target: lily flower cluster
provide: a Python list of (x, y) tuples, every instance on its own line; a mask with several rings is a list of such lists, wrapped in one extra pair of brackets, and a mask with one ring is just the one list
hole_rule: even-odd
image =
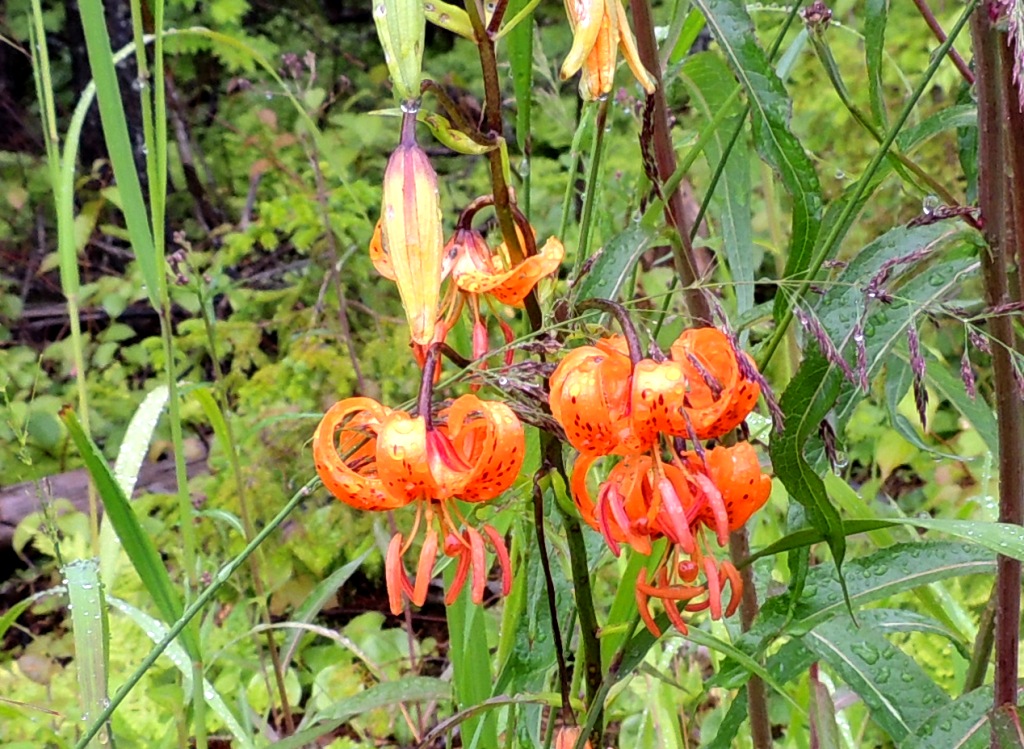
[[(334, 404), (324, 416), (313, 437), (314, 464), (326, 488), (341, 501), (360, 510), (389, 511), (415, 504), (416, 513), (410, 533), (394, 533), (386, 553), (385, 570), (391, 612), (399, 615), (407, 600), (422, 607), (440, 553), (457, 561), (454, 579), (445, 600), (452, 604), (469, 579), (473, 602), (483, 602), (489, 570), (487, 547), (493, 549), (502, 572), (502, 592), (507, 596), (512, 582), (509, 555), (502, 535), (490, 524), (476, 530), (456, 502), (479, 503), (495, 499), (510, 487), (522, 466), (525, 451), (523, 426), (507, 404), (464, 394), (434, 414), (433, 385), (440, 372), (440, 347), (467, 305), (473, 315), (473, 359), (482, 359), (491, 351), (487, 324), (481, 312), (481, 299), (492, 305), (521, 306), (539, 279), (558, 269), (564, 253), (561, 243), (552, 237), (538, 251), (533, 229), (516, 209), (514, 213), (523, 257), (516, 259), (504, 243), (492, 249), (471, 222), (478, 211), (494, 202), (488, 195), (475, 201), (461, 213), (453, 239), (444, 244), (436, 174), (415, 136), (416, 113), (404, 114), (401, 139), (385, 170), (381, 214), (370, 245), (371, 260), (381, 275), (395, 282), (408, 320), (414, 352), (423, 372), (416, 413), (388, 407), (369, 398), (351, 397)], [(422, 535), (418, 558), (411, 578), (403, 560)], [(510, 326), (498, 318), (506, 342), (514, 338)], [(442, 298), (442, 283), (449, 275), (452, 280)]]
[[(681, 611), (709, 610), (714, 620), (734, 613), (743, 592), (737, 568), (726, 558), (717, 561), (709, 535), (720, 547), (768, 500), (772, 480), (762, 473), (755, 448), (747, 441), (704, 447), (705, 441), (718, 440), (740, 425), (756, 404), (761, 386), (751, 377), (753, 361), (736, 351), (729, 337), (713, 327), (685, 330), (661, 359), (641, 358), (638, 345), (616, 335), (573, 350), (560, 363), (550, 378), (550, 407), (571, 445), (580, 452), (571, 477), (571, 493), (583, 519), (603, 536), (616, 557), (624, 543), (643, 555), (651, 555), (656, 541), (667, 538), (669, 549), (650, 576), (642, 569), (636, 584), (637, 607), (650, 632), (661, 635), (650, 608), (650, 598), (660, 600), (671, 622), (683, 633), (688, 630)], [(601, 461), (614, 462), (595, 494), (587, 480), (593, 467)], [(723, 609), (723, 590), (728, 584), (733, 592)]]

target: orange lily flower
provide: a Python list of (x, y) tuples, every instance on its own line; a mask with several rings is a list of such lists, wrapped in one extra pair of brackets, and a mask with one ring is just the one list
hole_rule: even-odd
[[(521, 467), (525, 451), (523, 429), (509, 406), (464, 394), (439, 413), (437, 425), (431, 417), (389, 409), (367, 398), (348, 398), (329, 409), (314, 435), (314, 456), (317, 470), (327, 488), (339, 499), (359, 509), (388, 510), (416, 502), (417, 512), (413, 530), (406, 539), (400, 532), (392, 538), (386, 558), (385, 570), (391, 610), (396, 616), (404, 608), (403, 595), (419, 606), (424, 604), (438, 550), (458, 559), (456, 577), (445, 601), (452, 603), (472, 574), (472, 599), (481, 604), (486, 584), (485, 536), (497, 554), (503, 577), (503, 592), (507, 595), (511, 587), (511, 567), (503, 538), (492, 526), (484, 525), (482, 533), (468, 524), (452, 500), (483, 502), (497, 497), (511, 486)], [(414, 579), (410, 579), (402, 559), (417, 536), (421, 524), (426, 528)]]
[(657, 84), (642, 63), (622, 3), (618, 0), (565, 0), (566, 13), (574, 34), (573, 44), (562, 66), (560, 76), (565, 81), (582, 68), (580, 92), (583, 99), (594, 100), (605, 97), (612, 89), (614, 74), (620, 48), (635, 77), (648, 95), (654, 92)]
[[(755, 449), (747, 442), (728, 447), (718, 446), (701, 456), (691, 451), (663, 463), (659, 455), (626, 456), (612, 468), (594, 499), (587, 484), (587, 475), (598, 457), (582, 454), (574, 467), (570, 483), (571, 493), (584, 521), (602, 534), (615, 556), (620, 553), (620, 543), (627, 543), (639, 553), (650, 555), (653, 541), (665, 536), (671, 543), (667, 560), (660, 563), (649, 584), (644, 571), (637, 583), (636, 596), (642, 617), (653, 633), (660, 634), (649, 611), (649, 598), (660, 598), (672, 622), (684, 633), (687, 629), (677, 606), (686, 601), (685, 611), (709, 609), (714, 619), (734, 612), (743, 588), (736, 568), (727, 559), (717, 563), (710, 553), (703, 529), (712, 530), (720, 547), (728, 544), (728, 534), (741, 527), (767, 500), (771, 490), (771, 479), (761, 473)], [(723, 611), (722, 592), (728, 583), (732, 589), (730, 601)]]
[[(493, 252), (489, 250), (481, 233), (471, 228), (459, 228), (446, 248), (446, 256), (453, 257), (452, 277), (457, 287), (468, 294), (489, 294), (502, 304), (519, 306), (541, 278), (549, 275), (558, 269), (564, 257), (564, 247), (556, 237), (550, 237), (536, 254), (527, 257), (517, 265), (512, 265), (506, 244), (502, 242)], [(523, 234), (517, 229), (521, 238)]]
[(571, 351), (558, 366), (549, 381), (551, 413), (566, 432), (569, 443), (583, 454), (601, 455), (642, 453), (655, 445), (660, 433), (696, 440), (715, 439), (737, 427), (752, 410), (760, 394), (760, 385), (744, 377), (736, 353), (726, 334), (712, 328), (686, 330), (671, 347), (671, 358), (660, 362), (645, 358), (631, 366), (623, 338), (615, 336)]

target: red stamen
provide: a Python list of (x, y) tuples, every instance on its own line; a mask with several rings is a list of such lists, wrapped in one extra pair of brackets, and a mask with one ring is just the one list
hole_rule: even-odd
[(665, 602), (665, 610), (670, 620), (677, 630), (684, 635), (688, 633), (688, 627), (681, 614), (674, 603)]
[(722, 563), (721, 568), (731, 585), (731, 594), (729, 603), (725, 611), (725, 616), (729, 617), (733, 615), (739, 606), (741, 601), (743, 589), (742, 579), (738, 571), (731, 561), (726, 560)]
[(607, 513), (607, 507), (608, 503), (605, 500), (610, 488), (606, 483), (600, 490), (597, 503), (597, 518), (601, 532), (614, 556), (618, 557), (622, 553), (619, 545), (612, 535), (611, 529)]
[(708, 602), (710, 607), (711, 617), (716, 620), (722, 618), (721, 593), (721, 583), (717, 567), (714, 560), (709, 556), (703, 559), (708, 589)]
[(474, 528), (467, 528), (466, 533), (468, 537), (471, 549), (472, 585), (472, 601), (478, 605), (482, 604), (486, 588), (487, 572), (485, 550), (482, 537)]
[(506, 366), (511, 366), (514, 359), (514, 350), (511, 346), (515, 338), (512, 328), (503, 320), (499, 318), (498, 322), (507, 346), (504, 355), (504, 361)]
[(438, 544), (438, 533), (431, 527), (427, 533), (418, 562), (414, 587), (411, 599), (416, 606), (423, 606), (425, 601), (429, 584), (432, 578), (433, 568), (436, 559)]
[(512, 585), (512, 572), (509, 554), (503, 538), (492, 526), (485, 524), (483, 528), (484, 532), (489, 538), (494, 546), (502, 576), (502, 595), (507, 596), (510, 594)]
[(695, 542), (687, 521), (685, 509), (671, 481), (666, 476), (661, 476), (658, 480), (657, 485), (662, 501), (662, 514), (665, 520), (666, 531), (671, 531), (670, 536), (671, 540), (680, 546), (686, 554), (693, 553)]
[(729, 520), (727, 511), (720, 491), (707, 475), (699, 472), (693, 475), (695, 480), (706, 497), (715, 519), (714, 527), (719, 545), (724, 547), (728, 544), (729, 530)]
[(458, 563), (452, 584), (445, 598), (445, 604), (449, 606), (453, 605), (458, 598), (464, 586), (468, 575), (470, 564), (470, 559), (468, 551), (460, 547), (458, 554)]
[(648, 596), (644, 593), (642, 588), (646, 585), (646, 570), (642, 569), (639, 574), (635, 591), (638, 612), (647, 628), (655, 638), (659, 638), (662, 633), (650, 612)]
[(402, 565), (401, 556), (402, 537), (400, 533), (396, 533), (390, 541), (385, 562), (386, 584), (391, 612), (394, 616), (400, 615), (404, 607), (402, 598), (403, 588), (404, 566)]

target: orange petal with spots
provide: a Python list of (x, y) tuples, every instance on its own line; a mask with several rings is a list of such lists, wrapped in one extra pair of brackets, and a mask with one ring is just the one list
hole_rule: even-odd
[(382, 424), (378, 437), (376, 455), (377, 470), (383, 484), (384, 491), (390, 496), (408, 501), (436, 498), (437, 486), (431, 473), (425, 424), (423, 417), (414, 417), (403, 411), (394, 411)]
[[(703, 461), (694, 453), (689, 452), (684, 455), (687, 464), (694, 472), (704, 471), (720, 493), (727, 517), (729, 531), (734, 531), (744, 526), (751, 516), (766, 503), (771, 492), (772, 484), (770, 477), (762, 472), (756, 449), (749, 442), (740, 442), (732, 446), (718, 446), (706, 452)], [(708, 525), (714, 528), (714, 521), (709, 507), (700, 517)]]
[(560, 362), (550, 379), (550, 406), (554, 417), (563, 428), (571, 445), (582, 453), (604, 455), (617, 451), (624, 453), (641, 451), (647, 446), (638, 444), (633, 438), (629, 415), (630, 401), (629, 397), (631, 365), (628, 356), (612, 349), (593, 346), (583, 346), (572, 351)]
[(479, 294), (489, 294), (502, 303), (515, 306), (520, 305), (540, 279), (556, 271), (559, 267), (564, 256), (564, 247), (557, 238), (551, 236), (537, 254), (524, 259), (522, 263), (503, 271), (494, 271), (472, 270), (452, 273), (457, 286), (468, 293)]
[(522, 426), (512, 410), (503, 402), (482, 400), (474, 395), (462, 395), (440, 414), (447, 419), (447, 434), (457, 454), (467, 467), (465, 482), (459, 496), (466, 501), (476, 502), (493, 499), (508, 489), (518, 476), (525, 454), (525, 439)]
[(336, 403), (328, 410), (315, 431), (313, 439), (314, 462), (318, 473), (325, 486), (336, 498), (358, 509), (369, 510), (383, 510), (392, 509), (408, 504), (409, 498), (388, 496), (379, 477), (376, 461), (376, 444), (382, 423), (391, 415), (391, 410), (369, 398), (349, 398)]

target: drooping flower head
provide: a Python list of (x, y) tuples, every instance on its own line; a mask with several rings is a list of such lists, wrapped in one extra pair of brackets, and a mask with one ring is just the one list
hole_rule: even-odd
[[(386, 575), (391, 611), (397, 615), (404, 608), (403, 595), (417, 605), (423, 605), (438, 551), (458, 559), (456, 578), (446, 600), (452, 603), (471, 574), (472, 600), (482, 603), (487, 575), (485, 545), (493, 547), (502, 569), (504, 594), (511, 588), (511, 573), (508, 555), (502, 536), (488, 524), (479, 532), (465, 520), (454, 501), (483, 502), (496, 498), (511, 486), (521, 467), (525, 451), (523, 430), (515, 414), (504, 403), (482, 400), (473, 395), (463, 395), (435, 417), (389, 409), (367, 398), (350, 398), (331, 407), (316, 430), (313, 443), (316, 468), (326, 487), (340, 500), (356, 508), (366, 510), (389, 510), (416, 503), (417, 511), (412, 533), (393, 535), (386, 559)], [(423, 526), (424, 538), (414, 578), (410, 579), (402, 560)]]
[(636, 45), (621, 0), (565, 0), (566, 11), (574, 36), (572, 47), (563, 64), (560, 73), (562, 79), (566, 80), (582, 69), (580, 93), (585, 100), (596, 100), (605, 96), (612, 90), (614, 74), (620, 48), (636, 79), (649, 95), (657, 88), (655, 82), (640, 60)]
[[(616, 304), (593, 302), (618, 316), (627, 337), (613, 336), (569, 352), (550, 377), (550, 408), (570, 443), (580, 451), (571, 479), (571, 493), (583, 520), (602, 534), (614, 555), (626, 544), (642, 555), (652, 554), (656, 540), (668, 539), (668, 551), (648, 580), (645, 570), (636, 583), (637, 606), (650, 631), (660, 634), (648, 603), (653, 598), (661, 601), (673, 625), (686, 632), (682, 611), (709, 610), (714, 619), (723, 615), (723, 591), (729, 585), (733, 592), (724, 614), (730, 616), (740, 600), (742, 582), (730, 560), (716, 561), (712, 539), (719, 548), (767, 501), (772, 481), (762, 473), (755, 450), (748, 442), (705, 448), (702, 442), (720, 438), (745, 420), (761, 392), (751, 360), (743, 361), (726, 334), (710, 328), (685, 331), (673, 344), (668, 357), (641, 358), (639, 342), (623, 309)], [(588, 481), (592, 467), (607, 460), (611, 465), (595, 493)], [(688, 440), (695, 449), (684, 449)]]

